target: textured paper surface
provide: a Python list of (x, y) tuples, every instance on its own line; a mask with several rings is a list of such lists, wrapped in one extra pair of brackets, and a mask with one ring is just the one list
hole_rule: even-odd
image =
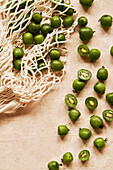
[[(113, 3), (111, 0), (94, 0), (93, 6), (87, 11), (84, 10), (78, 2), (78, 0), (73, 0), (73, 4), (77, 9), (79, 13), (79, 17), (83, 15), (87, 17), (89, 21), (88, 26), (91, 26), (95, 32), (94, 36), (88, 44), (89, 48), (99, 48), (102, 53), (101, 57), (95, 64), (86, 59), (86, 61), (77, 54), (77, 47), (83, 42), (79, 39), (78, 28), (72, 36), (68, 44), (69, 53), (66, 66), (65, 66), (67, 71), (62, 83), (53, 90), (48, 94), (38, 103), (33, 104), (29, 104), (27, 108), (18, 110), (15, 115), (0, 115), (0, 170), (47, 170), (47, 163), (52, 160), (57, 160), (60, 164), (60, 160), (65, 152), (70, 151), (74, 156), (74, 160), (72, 164), (68, 167), (64, 165), (60, 168), (66, 170), (70, 169), (75, 170), (102, 170), (100, 169), (109, 170), (113, 170), (113, 160), (112, 156), (113, 146), (113, 123), (106, 123), (104, 120), (105, 127), (101, 130), (95, 131), (91, 127), (89, 123), (90, 115), (97, 114), (102, 117), (102, 111), (106, 109), (112, 109), (109, 105), (105, 100), (105, 93), (101, 98), (94, 92), (93, 87), (97, 81), (96, 74), (97, 70), (102, 66), (104, 66), (108, 69), (109, 73), (109, 77), (107, 81), (105, 81), (106, 89), (106, 93), (113, 91), (113, 58), (109, 55), (110, 48), (113, 44), (113, 26), (106, 32), (100, 25), (98, 22), (99, 18), (104, 14), (111, 14), (113, 17), (113, 9), (112, 11)], [(85, 68), (90, 70), (93, 74), (91, 79), (86, 85), (84, 89), (80, 94), (76, 94), (78, 101), (77, 109), (80, 110), (82, 115), (74, 125), (70, 120), (68, 116), (68, 109), (64, 101), (65, 95), (68, 93), (72, 93), (72, 83), (75, 78), (77, 78), (77, 71), (82, 68)], [(91, 96), (98, 98), (99, 106), (92, 113), (86, 108), (85, 103), (85, 98)], [(78, 129), (84, 127), (91, 129), (92, 133), (91, 139), (84, 143), (78, 136)], [(104, 138), (108, 137), (108, 142), (105, 147), (100, 153), (93, 145), (93, 140), (100, 136)], [(69, 134), (62, 140), (57, 134), (57, 127), (61, 124), (67, 124), (70, 130)], [(91, 154), (90, 160), (85, 163), (81, 163), (78, 159), (78, 153), (83, 149), (88, 149)]]

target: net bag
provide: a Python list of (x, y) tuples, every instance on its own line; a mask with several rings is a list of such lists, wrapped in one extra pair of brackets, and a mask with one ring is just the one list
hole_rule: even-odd
[[(19, 107), (24, 107), (28, 102), (33, 101), (37, 101), (41, 98), (52, 89), (54, 85), (60, 83), (65, 73), (65, 65), (62, 70), (58, 72), (54, 72), (51, 68), (51, 60), (49, 54), (50, 50), (54, 48), (58, 48), (61, 52), (60, 60), (65, 64), (66, 58), (68, 52), (66, 44), (67, 43), (71, 33), (73, 33), (75, 28), (77, 24), (77, 12), (70, 2), (65, 2), (61, 0), (29, 0), (25, 1), (19, 0), (10, 0), (6, 1), (1, 1), (0, 12), (0, 19), (1, 17), (0, 24), (0, 113), (4, 112), (9, 113), (15, 112)], [(53, 15), (57, 15), (61, 17), (61, 27), (53, 29), (52, 33), (48, 33), (45, 39), (42, 44), (37, 44), (25, 45), (23, 42), (23, 35), (26, 31), (28, 27), (31, 22), (33, 13), (38, 12), (42, 14), (42, 18), (41, 25), (45, 23), (49, 23), (50, 25), (50, 20)], [(17, 71), (13, 66), (13, 50), (17, 47), (21, 47), (24, 51), (24, 55), (22, 59), (21, 66), (21, 71)], [(73, 14), (74, 22), (72, 26), (68, 28), (63, 27), (63, 18), (68, 15), (66, 13), (69, 9), (73, 9), (74, 13)], [(58, 42), (58, 37), (62, 32), (65, 36), (65, 40)], [(41, 61), (44, 63), (43, 67), (39, 68), (37, 63)], [(63, 7), (65, 4), (65, 10), (59, 10), (59, 7)], [(56, 37), (54, 42), (53, 40), (55, 35)]]

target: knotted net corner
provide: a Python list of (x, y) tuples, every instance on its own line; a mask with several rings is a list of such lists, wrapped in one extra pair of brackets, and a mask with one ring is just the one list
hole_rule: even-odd
[[(0, 109), (3, 109), (10, 102), (17, 99), (20, 103), (19, 107), (23, 106), (26, 103), (32, 101), (36, 101), (38, 100), (52, 89), (54, 85), (60, 83), (65, 73), (65, 66), (62, 71), (58, 72), (53, 72), (51, 68), (51, 62), (50, 58), (49, 53), (52, 48), (58, 48), (61, 52), (61, 56), (60, 60), (65, 64), (66, 58), (68, 52), (66, 44), (67, 43), (71, 33), (73, 33), (75, 28), (77, 24), (76, 17), (77, 19), (77, 12), (76, 10), (69, 1), (64, 3), (70, 3), (70, 5), (67, 5), (61, 2), (61, 0), (59, 2), (52, 0), (27, 0), (25, 5), (23, 9), (20, 9), (20, 5), (26, 1), (18, 0), (10, 0), (4, 1), (1, 0), (0, 13), (1, 20), (0, 23), (1, 27), (0, 28), (0, 97)], [(26, 31), (27, 28), (31, 21), (33, 13), (38, 12), (42, 13), (42, 19), (41, 25), (45, 23), (49, 23), (50, 25), (50, 20), (53, 15), (59, 15), (61, 18), (61, 25), (59, 28), (53, 29), (53, 31), (47, 35), (43, 43), (39, 45), (23, 45), (23, 35)], [(21, 67), (21, 71), (16, 71), (13, 67), (13, 50), (15, 47), (19, 47), (23, 48), (24, 52), (24, 56), (22, 59)], [(66, 29), (63, 25), (63, 19), (66, 15), (65, 12), (70, 8), (74, 9), (74, 15), (73, 13), (74, 20), (74, 24), (70, 27)], [(57, 41), (57, 38), (60, 33), (62, 33), (65, 35), (66, 39), (59, 44), (59, 41)], [(63, 11), (56, 10), (59, 5), (63, 6), (64, 4), (68, 7)], [(46, 65), (42, 68), (38, 68), (37, 63), (42, 60)], [(56, 35), (56, 42), (53, 41), (53, 36)], [(55, 7), (52, 7), (51, 3), (55, 3)], [(47, 69), (44, 73), (42, 69)]]

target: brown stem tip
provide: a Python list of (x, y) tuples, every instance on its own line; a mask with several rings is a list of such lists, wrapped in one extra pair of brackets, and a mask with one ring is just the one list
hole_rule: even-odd
[(107, 143), (108, 142), (108, 138), (105, 138), (105, 142)]
[(73, 90), (72, 91), (73, 93), (77, 93), (77, 91)]
[(73, 108), (69, 108), (68, 111), (69, 111)]
[(104, 126), (102, 125), (98, 128), (103, 129)]
[(61, 159), (62, 164), (63, 163), (63, 159)]
[(62, 164), (59, 164), (59, 166), (62, 166)]
[(90, 118), (94, 116), (93, 114)]

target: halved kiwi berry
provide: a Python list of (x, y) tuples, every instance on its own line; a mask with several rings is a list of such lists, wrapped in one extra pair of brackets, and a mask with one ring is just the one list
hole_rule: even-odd
[(98, 102), (96, 98), (92, 97), (88, 97), (87, 99), (86, 97), (85, 103), (88, 108), (88, 109), (93, 110), (98, 106)]
[(81, 161), (87, 161), (88, 160), (90, 156), (90, 152), (87, 150), (82, 150), (79, 154), (79, 156), (78, 156)]
[(91, 80), (89, 79), (92, 77), (92, 73), (88, 70), (84, 69), (80, 69), (77, 73), (79, 79), (85, 81)]
[(104, 119), (108, 121), (113, 121), (113, 111), (111, 110), (104, 110), (102, 114)]

